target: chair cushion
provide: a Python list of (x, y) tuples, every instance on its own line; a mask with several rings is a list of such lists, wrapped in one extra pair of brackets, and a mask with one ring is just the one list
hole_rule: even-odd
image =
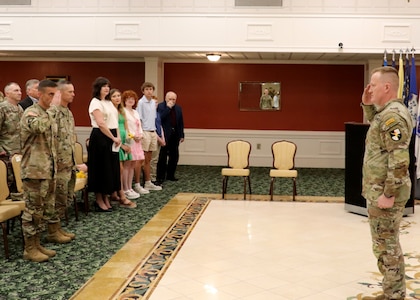
[(0, 221), (1, 223), (6, 221), (10, 219), (15, 217), (20, 216), (21, 212), (20, 207), (16, 205), (0, 205)]
[(87, 178), (76, 178), (75, 186), (74, 190), (75, 192), (84, 189), (87, 183)]
[(13, 205), (18, 206), (21, 211), (23, 211), (24, 210), (26, 205), (25, 201), (20, 200), (18, 201), (14, 201), (10, 199), (6, 199), (8, 200), (1, 201), (0, 204), (1, 206), (6, 205), (10, 206)]
[(223, 168), (221, 172), (222, 175), (225, 176), (249, 176), (250, 172), (250, 170), (248, 169), (241, 169), (227, 168)]
[(297, 170), (283, 170), (271, 169), (270, 172), (270, 177), (297, 177), (298, 173), (297, 174)]

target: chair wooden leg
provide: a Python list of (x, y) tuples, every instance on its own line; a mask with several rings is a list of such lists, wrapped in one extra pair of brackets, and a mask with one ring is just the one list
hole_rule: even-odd
[(251, 186), (250, 177), (249, 176), (247, 177), (248, 181), (249, 190), (250, 196), (252, 193)]
[(82, 192), (84, 202), (85, 214), (87, 217), (89, 210), (89, 206), (88, 191), (86, 186)]
[(7, 220), (6, 222), (6, 226), (7, 232), (9, 235), (14, 226), (15, 219), (13, 218), (12, 220)]
[(225, 194), (227, 186), (226, 188), (227, 181), (226, 183), (227, 180), (227, 178), (225, 175), (222, 180), (222, 199), (224, 199)]
[(295, 201), (295, 197), (297, 193), (296, 186), (296, 178), (293, 178), (293, 201)]
[(77, 222), (78, 220), (78, 211), (77, 198), (75, 194), (73, 197), (73, 202), (75, 213), (75, 218)]
[(68, 207), (66, 207), (64, 215), (66, 224), (67, 226), (69, 223), (69, 218), (68, 211)]
[(274, 182), (274, 177), (271, 177), (270, 188), (269, 195), (270, 193), (270, 198), (271, 202), (273, 200), (273, 196)]
[(246, 188), (247, 178), (248, 177), (244, 176), (244, 200), (246, 200)]
[(8, 240), (7, 233), (8, 235), (7, 222), (3, 222), (1, 223), (3, 235), (3, 240), (5, 255), (6, 259), (9, 259), (9, 255)]

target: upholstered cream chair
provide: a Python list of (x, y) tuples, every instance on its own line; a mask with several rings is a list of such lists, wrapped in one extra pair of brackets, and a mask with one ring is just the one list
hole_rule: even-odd
[[(22, 195), (24, 194), (22, 184), (20, 164), (21, 163), (22, 155), (20, 154), (16, 154), (12, 156), (11, 160), (14, 178), (15, 178), (15, 183), (17, 188), (17, 192), (21, 194)], [(20, 208), (22, 212), (25, 208), (26, 204), (22, 196), (22, 200), (14, 201), (11, 200), (13, 199), (7, 199), (0, 204), (1, 205), (9, 205), (7, 204), (19, 205)]]
[[(84, 205), (85, 214), (87, 215), (88, 214), (89, 206), (88, 200), (87, 185), (87, 177), (83, 177), (85, 178), (76, 178), (75, 187), (74, 191), (75, 191), (74, 201), (75, 213), (76, 220), (78, 220), (78, 209), (76, 196), (76, 192), (81, 192)], [(75, 156), (76, 164), (84, 164), (85, 162), (85, 158), (83, 154), (83, 147), (81, 143), (76, 141), (75, 146)], [(68, 217), (66, 214), (66, 220), (68, 223)]]
[[(22, 210), (19, 204), (10, 203), (6, 205), (0, 205), (0, 223), (2, 228), (3, 240), (5, 256), (8, 260), (9, 257), (8, 236), (8, 221), (13, 219), (17, 217), (21, 223), (21, 218), (20, 218)], [(2, 204), (7, 198), (9, 194), (9, 189), (7, 183), (7, 169), (5, 163), (2, 161), (0, 161), (0, 204)], [(19, 226), (21, 231), (22, 231), (22, 226)]]
[(272, 147), (273, 163), (273, 169), (270, 170), (271, 183), (270, 184), (270, 199), (273, 200), (274, 186), (274, 181), (276, 177), (292, 178), (293, 182), (293, 202), (295, 199), (296, 193), (296, 180), (298, 173), (295, 167), (295, 156), (297, 148), (296, 144), (289, 141), (283, 140), (272, 143)]
[[(84, 205), (84, 210), (86, 215), (88, 215), (89, 207), (88, 199), (87, 184), (87, 177), (83, 178), (76, 178), (75, 186), (74, 191), (75, 192), (74, 197), (74, 201), (75, 217), (77, 222), (78, 220), (78, 207), (76, 193), (80, 191), (81, 193)], [(66, 214), (66, 220), (68, 223), (68, 217)]]
[(83, 154), (83, 147), (81, 143), (79, 142), (75, 142), (75, 158), (76, 164), (82, 164), (84, 163)]
[(223, 168), (221, 172), (223, 177), (222, 186), (222, 198), (223, 200), (227, 190), (228, 180), (229, 176), (243, 177), (244, 181), (244, 199), (246, 199), (246, 185), (248, 181), (249, 193), (252, 194), (251, 188), (250, 177), (249, 162), (249, 158), (251, 150), (251, 145), (249, 142), (241, 140), (233, 140), (235, 141), (230, 141), (227, 145), (228, 163), (227, 168)]

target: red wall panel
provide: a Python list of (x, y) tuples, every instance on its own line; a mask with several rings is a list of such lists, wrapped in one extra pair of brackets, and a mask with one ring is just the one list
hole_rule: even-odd
[[(164, 63), (164, 91), (174, 90), (178, 95), (178, 102), (184, 109), (185, 128), (218, 129), (296, 130), (307, 131), (344, 131), (344, 122), (362, 122), (363, 116), (359, 105), (364, 85), (364, 65), (303, 65), (202, 63)], [(144, 68), (145, 64), (140, 62), (45, 62), (7, 61), (0, 63), (0, 86), (1, 90), (10, 80), (19, 83), (25, 95), (24, 84), (28, 78), (43, 78), (48, 75), (68, 75), (75, 86), (76, 98), (71, 107), (74, 114), (77, 126), (90, 126), (88, 107), (91, 97), (91, 85), (96, 76), (105, 76), (111, 80), (112, 86), (122, 90), (133, 89), (141, 96), (140, 88), (145, 78)], [(240, 111), (238, 99), (239, 81), (275, 81), (281, 83), (281, 111)]]
[(122, 91), (129, 89), (133, 89), (141, 96), (140, 88), (145, 79), (144, 70), (144, 62), (43, 62), (39, 61), (29, 62), (0, 62), (0, 89), (3, 91), (6, 84), (11, 81), (16, 82), (20, 85), (23, 94), (22, 99), (26, 97), (25, 84), (27, 80), (32, 78), (43, 79), (47, 76), (54, 75), (64, 75), (69, 76), (75, 87), (76, 97), (71, 105), (71, 109), (75, 118), (76, 126), (90, 126), (90, 121), (88, 113), (88, 108), (91, 98), (92, 88), (92, 84), (96, 77), (101, 76), (107, 77), (111, 82), (112, 87), (118, 88)]
[[(174, 90), (178, 95), (178, 102), (183, 108), (186, 128), (218, 129), (296, 130), (306, 131), (344, 131), (344, 123), (349, 121), (362, 122), (363, 117), (360, 105), (364, 84), (364, 65), (295, 65), (255, 64), (193, 63), (189, 64), (177, 63), (165, 63), (164, 71), (165, 91)], [(240, 111), (238, 99), (239, 81), (272, 81), (281, 83), (281, 111)]]

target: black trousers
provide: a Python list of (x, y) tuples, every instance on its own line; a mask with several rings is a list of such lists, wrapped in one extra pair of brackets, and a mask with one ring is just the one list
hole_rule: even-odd
[(157, 166), (157, 181), (163, 182), (166, 178), (175, 178), (175, 173), (179, 158), (179, 144), (180, 140), (178, 135), (173, 131), (169, 138), (166, 142), (166, 146), (161, 147)]

